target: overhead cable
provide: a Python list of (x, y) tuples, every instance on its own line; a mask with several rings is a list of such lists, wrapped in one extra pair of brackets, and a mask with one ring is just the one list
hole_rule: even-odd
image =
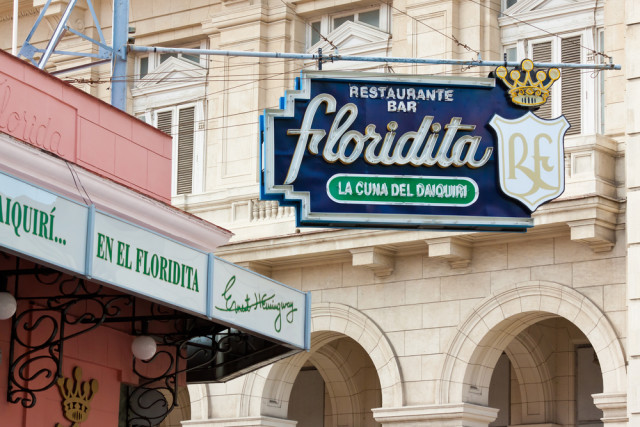
[[(506, 13), (504, 11), (495, 9), (476, 0), (467, 0), (480, 6), (507, 17), (512, 19), (518, 22), (529, 26), (547, 34), (553, 36), (557, 38), (562, 38), (560, 34), (551, 32), (540, 27), (527, 21)], [(570, 42), (577, 45), (581, 48), (588, 51), (597, 56), (600, 56), (607, 59), (612, 63), (613, 59), (612, 57), (603, 52), (597, 51), (594, 49), (575, 42)], [(612, 68), (615, 69), (621, 69), (619, 68)], [(596, 6), (597, 8), (597, 1)]]
[[(226, 56), (251, 57), (298, 59), (315, 60), (324, 59), (330, 61), (384, 62), (420, 64), (443, 64), (465, 66), (487, 66), (491, 67), (506, 66), (518, 67), (521, 62), (513, 61), (497, 61), (450, 59), (420, 58), (394, 57), (375, 57), (332, 54), (321, 55), (315, 54), (288, 53), (274, 52), (241, 51), (221, 50), (155, 47), (130, 45), (130, 51), (142, 52), (179, 53)], [(536, 68), (570, 68), (603, 70), (620, 69), (620, 65), (610, 63), (606, 64), (548, 63), (533, 63)]]

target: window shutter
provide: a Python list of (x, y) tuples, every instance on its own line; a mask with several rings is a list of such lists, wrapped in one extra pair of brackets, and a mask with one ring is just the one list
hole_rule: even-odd
[[(578, 69), (562, 69), (561, 90), (562, 112), (571, 125), (567, 134), (581, 134), (581, 71)], [(569, 37), (571, 38), (562, 39), (561, 44), (561, 61), (564, 63), (580, 63), (580, 50), (581, 36)]]
[[(552, 44), (550, 40), (546, 42), (536, 43), (532, 44), (532, 58), (534, 62), (552, 62)], [(552, 119), (552, 98), (550, 94), (545, 104), (544, 104), (534, 113), (541, 118), (548, 119)]]
[(192, 192), (193, 161), (194, 147), (195, 115), (195, 107), (190, 107), (179, 110), (178, 125), (177, 183), (176, 188), (176, 194), (188, 194)]
[(171, 136), (172, 134), (172, 111), (163, 111), (157, 113), (157, 128), (163, 132)]

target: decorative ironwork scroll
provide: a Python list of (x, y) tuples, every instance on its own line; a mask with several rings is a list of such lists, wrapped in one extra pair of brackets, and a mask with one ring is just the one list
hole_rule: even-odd
[[(105, 323), (106, 319), (118, 317), (124, 308), (132, 303), (133, 297), (128, 295), (104, 293), (102, 286), (71, 277), (56, 271), (36, 265), (29, 268), (21, 268), (21, 260), (16, 257), (16, 266), (14, 270), (0, 272), (3, 276), (14, 276), (14, 295), (21, 306), (12, 321), (10, 353), (9, 379), (7, 400), (12, 403), (19, 403), (26, 408), (32, 408), (36, 403), (36, 393), (46, 390), (55, 385), (57, 380), (62, 374), (62, 355), (64, 351), (64, 342), (95, 329)], [(20, 278), (27, 275), (35, 279), (43, 292), (37, 295), (22, 295), (20, 283)]]
[[(100, 327), (112, 324), (120, 329), (126, 329), (132, 336), (145, 335), (153, 337), (158, 345), (158, 352), (147, 361), (133, 358), (133, 371), (139, 378), (138, 384), (128, 387), (127, 412), (127, 427), (150, 427), (159, 425), (178, 404), (178, 387), (188, 382), (215, 382), (227, 380), (297, 351), (229, 327), (129, 295), (122, 294), (93, 282), (74, 277), (15, 257), (15, 268), (5, 269), (13, 258), (0, 251), (4, 268), (0, 270), (0, 283), (11, 289), (18, 303), (18, 309), (12, 320), (7, 400), (27, 408), (35, 407), (38, 393), (51, 388), (62, 380), (64, 346), (67, 341)], [(77, 412), (71, 427), (76, 427), (85, 419)], [(87, 383), (84, 387), (95, 393), (94, 387)]]
[[(128, 410), (128, 426), (135, 427), (148, 427), (155, 426), (162, 422), (178, 404), (178, 386), (180, 381), (184, 382), (184, 376), (188, 371), (210, 362), (215, 359), (220, 349), (215, 340), (213, 346), (199, 346), (199, 335), (212, 336), (218, 334), (223, 327), (219, 325), (205, 324), (193, 319), (181, 319), (174, 324), (175, 333), (161, 334), (156, 331), (154, 335), (159, 342), (159, 349), (153, 357), (147, 360), (133, 358), (133, 371), (140, 379), (139, 384), (129, 389)], [(149, 334), (149, 322), (143, 322), (135, 333), (142, 334)], [(165, 314), (167, 309), (153, 304), (152, 311)], [(194, 366), (191, 362), (197, 355), (203, 359), (200, 364)], [(162, 321), (154, 326), (156, 330), (162, 327)]]
[(212, 327), (195, 322), (185, 321), (182, 325), (184, 329), (174, 334), (156, 335), (159, 342), (159, 351), (149, 360), (134, 359), (133, 370), (140, 379), (139, 385), (130, 388), (129, 399), (128, 427), (150, 427), (158, 425), (178, 405), (177, 398), (179, 382), (194, 378), (194, 373), (207, 372), (209, 376), (200, 382), (215, 380), (219, 381), (229, 376), (228, 372), (235, 372), (242, 363), (254, 364), (252, 356), (257, 354), (261, 357), (274, 352), (274, 348), (281, 348), (270, 343), (265, 346), (265, 342), (241, 331), (216, 325)]

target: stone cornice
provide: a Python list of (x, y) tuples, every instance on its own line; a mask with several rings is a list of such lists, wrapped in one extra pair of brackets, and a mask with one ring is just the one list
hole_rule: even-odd
[[(589, 17), (593, 22), (594, 6), (593, 1), (585, 1), (553, 7), (542, 8), (530, 10), (521, 10), (515, 12), (510, 12), (510, 16), (502, 16), (498, 18), (500, 27), (512, 25), (528, 25), (522, 22), (532, 23), (546, 20), (551, 17), (557, 17), (562, 14), (576, 16), (582, 14)], [(602, 3), (597, 11), (602, 13), (604, 8)], [(511, 17), (516, 16), (516, 18)]]
[[(39, 9), (35, 7), (24, 7), (20, 6), (18, 14), (19, 18), (36, 15), (40, 14), (39, 13)], [(0, 10), (0, 22), (13, 21), (13, 14), (11, 9), (4, 9)], [(24, 1), (20, 3), (25, 3)], [(30, 2), (25, 2), (28, 3)]]
[(457, 421), (456, 425), (462, 425), (473, 427), (485, 426), (496, 419), (498, 413), (498, 409), (467, 403), (455, 403), (450, 404), (410, 406), (393, 408), (376, 408), (372, 409), (375, 420), (387, 426), (428, 425), (453, 425), (452, 421)]
[[(555, 201), (540, 208), (534, 215), (535, 227), (525, 233), (443, 232), (410, 230), (406, 231), (388, 230), (319, 230), (307, 231), (302, 228), (300, 233), (237, 242), (220, 247), (215, 254), (236, 263), (249, 262), (259, 262), (272, 269), (286, 268), (331, 262), (353, 262), (353, 265), (371, 269), (379, 275), (392, 264), (392, 259), (400, 255), (421, 254), (446, 260), (452, 268), (463, 268), (471, 262), (472, 248), (477, 247), (546, 238), (565, 237), (586, 245), (596, 252), (610, 250), (615, 243), (615, 231), (624, 228), (624, 205), (614, 200), (592, 195), (569, 200)], [(368, 247), (370, 262), (365, 262), (362, 254), (354, 263), (354, 253), (362, 250)]]

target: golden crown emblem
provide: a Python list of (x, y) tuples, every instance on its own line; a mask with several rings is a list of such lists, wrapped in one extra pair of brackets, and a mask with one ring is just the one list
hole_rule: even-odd
[(62, 404), (65, 417), (73, 423), (71, 427), (75, 427), (87, 419), (90, 408), (89, 404), (98, 390), (98, 381), (95, 379), (85, 382), (81, 381), (82, 377), (82, 369), (76, 366), (73, 371), (74, 379), (63, 377), (59, 378), (57, 382), (63, 400)]
[(542, 70), (538, 70), (535, 74), (536, 81), (533, 81), (531, 74), (534, 68), (533, 60), (525, 59), (521, 63), (521, 71), (515, 68), (509, 72), (505, 66), (501, 66), (496, 69), (496, 74), (507, 86), (513, 103), (527, 107), (531, 107), (541, 105), (545, 103), (549, 95), (549, 88), (560, 76), (560, 72), (558, 68), (552, 68), (547, 71)]

